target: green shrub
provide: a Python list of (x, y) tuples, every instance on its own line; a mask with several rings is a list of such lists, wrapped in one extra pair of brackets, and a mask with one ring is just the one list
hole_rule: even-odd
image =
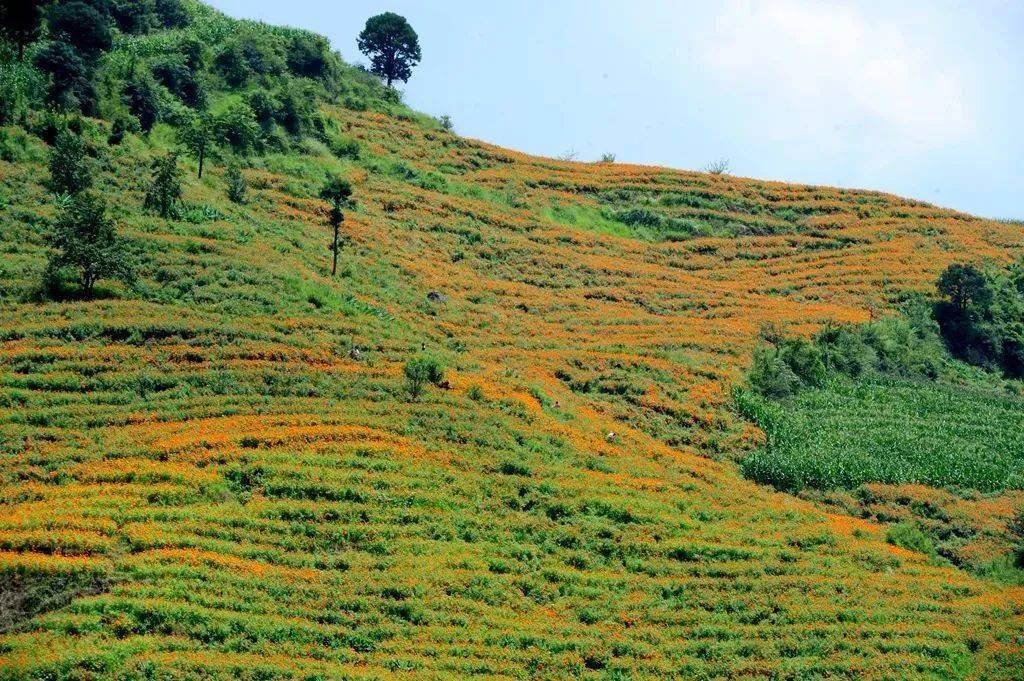
[(887, 531), (886, 536), (887, 542), (895, 546), (908, 550), (926, 554), (932, 556), (936, 555), (934, 546), (930, 538), (919, 528), (915, 525), (910, 523), (900, 523), (890, 527)]
[(404, 367), (404, 374), (406, 379), (408, 392), (413, 399), (417, 399), (421, 395), (428, 384), (440, 385), (444, 380), (444, 367), (438, 359), (430, 356), (422, 356), (408, 361)]
[(240, 166), (237, 162), (232, 162), (228, 167), (226, 171), (225, 178), (227, 185), (226, 193), (230, 201), (237, 204), (245, 203), (247, 191), (247, 184)]

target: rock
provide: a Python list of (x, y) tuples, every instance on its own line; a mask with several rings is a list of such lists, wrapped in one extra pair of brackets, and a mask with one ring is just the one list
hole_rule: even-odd
[(439, 292), (435, 291), (430, 291), (426, 296), (428, 301), (432, 303), (443, 303), (447, 301), (447, 296)]

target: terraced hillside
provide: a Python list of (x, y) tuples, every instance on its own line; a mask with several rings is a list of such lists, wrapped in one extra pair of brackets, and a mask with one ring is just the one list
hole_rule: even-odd
[[(21, 152), (0, 163), (0, 291), (0, 572), (9, 619), (0, 638), (0, 679), (322, 678), (408, 676), (566, 677), (1019, 678), (1024, 668), (1024, 590), (981, 579), (888, 543), (884, 526), (837, 514), (744, 480), (734, 460), (761, 436), (733, 412), (728, 392), (746, 367), (761, 324), (781, 321), (805, 332), (831, 320), (859, 321), (930, 285), (946, 263), (965, 259), (1007, 262), (1024, 250), (1021, 229), (878, 193), (783, 184), (627, 165), (571, 163), (532, 157), (456, 136), (422, 115), (361, 110), (326, 104), (329, 135), (357, 144), (360, 153), (340, 156), (312, 139), (298, 151), (257, 153), (247, 160), (248, 203), (227, 202), (223, 166), (187, 178), (181, 219), (164, 220), (142, 210), (150, 159), (173, 144), (168, 125), (99, 152), (100, 189), (143, 262), (136, 287), (110, 286), (95, 300), (46, 301), (32, 296), (45, 263), (53, 209), (43, 141), (6, 127)], [(326, 169), (352, 179), (359, 208), (347, 216), (339, 275), (331, 278), (326, 204), (316, 197)], [(401, 371), (407, 360), (427, 352), (446, 362), (448, 383), (410, 400)], [(1019, 492), (983, 499), (990, 522), (1006, 523)]]

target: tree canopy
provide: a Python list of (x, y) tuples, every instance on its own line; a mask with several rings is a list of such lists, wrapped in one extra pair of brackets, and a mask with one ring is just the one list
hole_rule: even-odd
[(412, 67), (418, 64), (422, 57), (417, 34), (403, 16), (388, 12), (370, 18), (358, 38), (358, 47), (371, 61), (371, 71), (386, 80), (389, 88), (395, 80), (407, 82), (411, 74)]

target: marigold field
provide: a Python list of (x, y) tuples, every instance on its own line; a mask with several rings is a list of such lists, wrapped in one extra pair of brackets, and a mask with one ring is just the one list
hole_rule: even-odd
[[(430, 119), (327, 106), (323, 112), (362, 152), (341, 160), (313, 141), (301, 153), (255, 156), (244, 170), (252, 194), (244, 206), (224, 199), (224, 169), (215, 163), (199, 181), (187, 170), (184, 219), (164, 221), (141, 210), (147, 160), (172, 142), (163, 128), (108, 150), (99, 183), (123, 232), (142, 253), (141, 281), (134, 289), (111, 284), (96, 301), (41, 302), (28, 296), (45, 266), (47, 225), (54, 215), (42, 143), (27, 140), (23, 157), (0, 164), (0, 583), (6, 594), (37, 587), (52, 595), (0, 635), (0, 679), (305, 679), (481, 676), (491, 678), (1021, 678), (1024, 672), (1024, 588), (977, 576), (886, 541), (887, 528), (745, 480), (737, 461), (764, 437), (736, 413), (729, 393), (747, 368), (760, 326), (773, 321), (805, 333), (831, 321), (861, 321), (932, 285), (938, 273), (954, 260), (1008, 262), (1024, 251), (1021, 225), (984, 220), (883, 194), (618, 164), (575, 163), (532, 157), (447, 133)], [(327, 206), (316, 197), (326, 169), (352, 179), (359, 208), (346, 217), (338, 277), (331, 278)], [(423, 351), (446, 362), (448, 384), (410, 400), (401, 368)], [(1005, 527), (1020, 492), (957, 501), (982, 523)], [(897, 488), (879, 483), (879, 498)]]

